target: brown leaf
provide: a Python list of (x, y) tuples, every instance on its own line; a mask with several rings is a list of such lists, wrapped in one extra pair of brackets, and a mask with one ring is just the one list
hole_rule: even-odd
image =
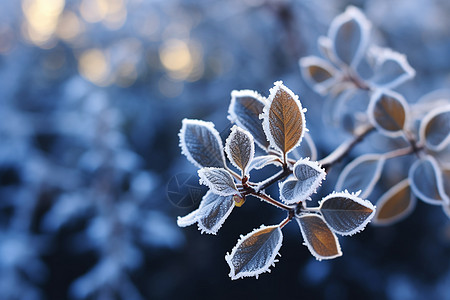
[(305, 130), (305, 119), (302, 107), (296, 95), (279, 81), (278, 81), (270, 91), (270, 94), (268, 104), (264, 107), (263, 122), (264, 130), (272, 147), (286, 154), (287, 153), (298, 145), (302, 138)]
[(394, 223), (402, 219), (411, 213), (414, 208), (417, 200), (411, 192), (409, 181), (410, 180), (406, 179), (395, 185), (391, 188), (384, 194), (381, 197), (377, 204), (377, 210), (374, 219), (374, 223), (380, 225), (389, 225)]
[(335, 258), (341, 256), (342, 254), (338, 240), (335, 234), (331, 230), (320, 215), (314, 214), (304, 214), (297, 218), (305, 243), (308, 248), (312, 254), (318, 260)]
[(406, 122), (407, 113), (406, 112), (407, 103), (402, 96), (393, 92), (378, 93), (373, 96), (369, 105), (369, 116), (373, 124), (383, 133), (390, 136), (400, 135), (403, 128)]

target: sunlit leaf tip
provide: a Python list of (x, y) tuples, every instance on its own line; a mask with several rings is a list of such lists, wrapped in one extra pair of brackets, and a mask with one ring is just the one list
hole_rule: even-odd
[(263, 113), (263, 109), (266, 102), (265, 98), (255, 91), (249, 90), (234, 90), (231, 94), (231, 100), (228, 112), (229, 113), (228, 118), (231, 122), (235, 123), (240, 127), (250, 132), (250, 134), (254, 137), (256, 144), (264, 150), (268, 150), (269, 144), (262, 126), (262, 120), (258, 117)]
[(265, 272), (270, 272), (269, 268), (279, 261), (275, 259), (282, 244), (283, 235), (279, 225), (271, 226), (266, 226), (262, 225), (259, 229), (254, 230), (245, 236), (241, 236), (236, 245), (231, 252), (226, 254), (225, 259), (231, 269), (229, 275), (232, 280), (247, 277), (256, 277)]
[(417, 201), (410, 188), (409, 180), (406, 179), (401, 181), (392, 187), (386, 192), (382, 195), (377, 203), (377, 209), (375, 215), (373, 219), (373, 223), (377, 225), (390, 225), (399, 221), (403, 219), (410, 214), (413, 210), (415, 206)]
[(319, 209), (329, 227), (335, 232), (341, 235), (353, 235), (363, 230), (367, 224), (371, 221), (375, 214), (376, 208), (370, 201), (358, 197), (358, 193), (354, 193), (350, 194), (347, 190), (343, 192), (333, 193), (323, 198), (320, 204)]
[(213, 123), (199, 120), (187, 119), (183, 119), (182, 123), (182, 127), (179, 133), (180, 145), (182, 152), (192, 164), (200, 168), (205, 167), (225, 167), (225, 157), (223, 151), (222, 141), (219, 134), (215, 128)]
[(226, 169), (220, 168), (206, 167), (198, 170), (199, 179), (200, 177), (199, 183), (208, 186), (212, 192), (218, 195), (225, 196), (231, 195), (238, 194), (238, 191), (232, 176)]
[(353, 6), (349, 6), (344, 13), (337, 16), (332, 22), (328, 32), (328, 36), (331, 40), (334, 46), (334, 55), (339, 61), (341, 63), (352, 66), (357, 66), (361, 60), (366, 50), (369, 43), (371, 24), (362, 12), (357, 8)]
[(230, 134), (226, 141), (225, 150), (229, 159), (232, 163), (235, 166), (241, 170), (243, 174), (246, 174), (247, 168), (250, 163), (253, 159), (255, 150), (253, 136), (247, 131), (235, 125), (234, 125), (231, 130)]
[(270, 95), (264, 108), (263, 113), (260, 117), (263, 119), (263, 128), (271, 147), (286, 154), (299, 145), (306, 130), (305, 118), (304, 113), (306, 110), (302, 108), (301, 104), (297, 96), (289, 89), (283, 85), (282, 81), (278, 81), (274, 83), (274, 87), (270, 89)]
[(332, 259), (343, 255), (342, 253), (339, 242), (336, 235), (331, 230), (325, 222), (321, 215), (309, 213), (307, 214), (303, 214), (296, 218), (303, 236), (304, 244), (315, 258), (319, 261), (323, 259)]

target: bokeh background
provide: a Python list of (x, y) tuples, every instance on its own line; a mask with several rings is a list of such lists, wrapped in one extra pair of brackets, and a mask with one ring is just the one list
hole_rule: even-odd
[[(308, 127), (322, 158), (349, 136), (323, 123), (321, 110), (323, 99), (306, 86), (300, 74), (298, 63), (300, 57), (318, 53), (316, 38), (326, 33), (330, 21), (350, 4), (360, 7), (373, 23), (375, 42), (406, 54), (417, 74), (415, 79), (397, 89), (412, 103), (428, 92), (450, 87), (450, 3), (446, 0), (372, 0), (366, 1), (280, 0), (1, 0), (0, 5), (0, 299), (209, 299), (364, 299), (450, 299), (450, 222), (439, 208), (421, 203), (408, 219), (389, 227), (369, 227), (362, 233), (350, 238), (340, 238), (344, 256), (332, 261), (317, 262), (302, 244), (299, 228), (293, 222), (286, 227), (280, 261), (270, 274), (264, 274), (258, 279), (230, 281), (224, 256), (235, 244), (240, 234), (245, 234), (263, 224), (279, 223), (284, 216), (279, 210), (253, 199), (234, 211), (217, 236), (202, 235), (194, 226), (183, 229), (176, 227), (176, 217), (194, 210), (204, 190), (197, 185), (196, 170), (180, 153), (177, 134), (185, 117), (214, 121), (223, 138), (228, 136), (230, 125), (226, 115), (232, 89), (254, 89), (266, 96), (274, 81), (281, 80), (298, 95), (307, 111)], [(330, 175), (324, 190), (331, 191), (339, 166)]]

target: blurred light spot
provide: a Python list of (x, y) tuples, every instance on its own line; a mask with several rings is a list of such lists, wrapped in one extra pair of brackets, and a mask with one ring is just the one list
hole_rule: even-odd
[(174, 39), (169, 39), (159, 48), (159, 54), (162, 65), (167, 70), (170, 77), (176, 80), (186, 80), (195, 81), (202, 77), (204, 69), (202, 59), (202, 51), (201, 47), (193, 42), (189, 46), (185, 41)]
[(46, 47), (46, 43), (52, 38), (58, 24), (58, 19), (65, 5), (65, 0), (22, 0), (22, 9), (25, 16), (25, 20), (22, 26), (22, 33), (27, 40), (40, 47)]
[(67, 41), (72, 41), (76, 39), (83, 30), (83, 25), (80, 21), (76, 14), (70, 11), (65, 11), (61, 16), (59, 20), (58, 27), (56, 31), (57, 36), (61, 39)]
[(99, 22), (103, 20), (107, 14), (108, 12), (108, 0), (82, 0), (81, 4), (80, 5), (80, 13), (82, 17), (86, 22), (93, 23)]
[(120, 28), (125, 24), (127, 17), (127, 12), (126, 8), (123, 8), (123, 9), (116, 11), (112, 13), (108, 13), (104, 21), (103, 22), (106, 27), (111, 30), (116, 30)]
[(162, 95), (168, 98), (174, 98), (178, 96), (182, 93), (184, 87), (184, 83), (181, 81), (177, 81), (172, 79), (165, 76), (162, 76), (159, 81), (158, 84), (159, 89)]
[(0, 24), (0, 54), (6, 54), (10, 52), (14, 46), (14, 33), (10, 26), (2, 24), (1, 26)]
[(186, 43), (180, 40), (168, 40), (161, 46), (160, 51), (160, 58), (163, 65), (167, 70), (176, 72), (180, 72), (187, 69), (191, 69), (192, 59), (189, 49)]
[(82, 53), (79, 59), (79, 71), (82, 76), (95, 84), (100, 86), (104, 86), (108, 85), (107, 79), (109, 72), (109, 65), (106, 56), (102, 50), (96, 49), (91, 49)]

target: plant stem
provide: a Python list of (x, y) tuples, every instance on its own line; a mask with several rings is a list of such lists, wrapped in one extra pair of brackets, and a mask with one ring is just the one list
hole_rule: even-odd
[(414, 153), (418, 154), (417, 153), (417, 151), (421, 150), (421, 148), (416, 146), (417, 147), (410, 146), (412, 147), (407, 147), (398, 149), (384, 154), (383, 155), (385, 159), (389, 159)]
[(263, 190), (274, 183), (286, 177), (291, 174), (292, 174), (292, 170), (285, 164), (283, 166), (283, 170), (282, 170), (266, 180), (260, 183), (260, 184), (256, 189), (257, 192)]
[(332, 166), (340, 161), (359, 143), (370, 133), (376, 129), (371, 125), (366, 125), (361, 131), (361, 132), (352, 139), (342, 144), (327, 156), (319, 161), (319, 162), (327, 172)]
[(279, 208), (290, 212), (294, 210), (293, 208), (283, 204), (273, 199), (268, 195), (265, 194), (261, 192), (252, 191), (254, 192), (250, 192), (249, 194), (257, 197), (263, 200), (264, 201), (269, 203)]
[(234, 177), (239, 181), (243, 180), (242, 179), (239, 175), (228, 167), (226, 167), (226, 168), (233, 177)]

